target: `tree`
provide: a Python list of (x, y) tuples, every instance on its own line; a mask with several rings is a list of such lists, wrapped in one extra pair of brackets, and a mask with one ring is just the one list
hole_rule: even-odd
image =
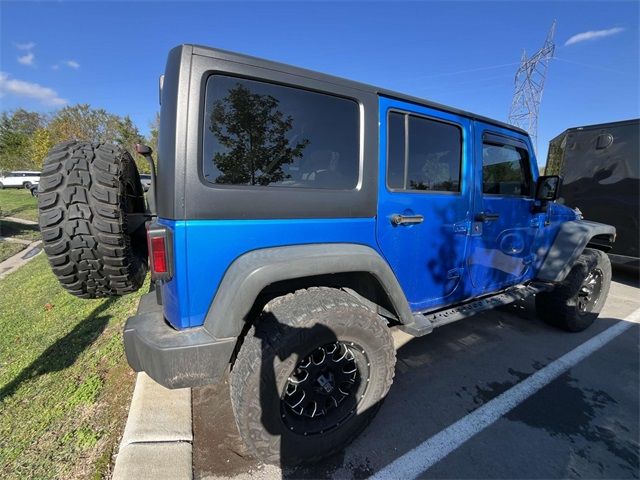
[(215, 102), (210, 118), (210, 129), (216, 137), (219, 143), (226, 151), (217, 151), (212, 160), (221, 174), (215, 179), (216, 183), (233, 184), (267, 185), (289, 178), (282, 167), (293, 162), (297, 158), (302, 157), (302, 151), (310, 141), (306, 139), (292, 146), (285, 134), (292, 129), (293, 117), (284, 115), (278, 108), (279, 101), (271, 95), (263, 95), (252, 93), (249, 89), (238, 83), (236, 87), (230, 89), (226, 97)]
[(49, 129), (45, 127), (41, 127), (36, 130), (30, 138), (29, 153), (32, 163), (33, 168), (37, 169), (41, 169), (45, 158), (49, 151), (54, 145), (51, 135), (51, 133)]
[(140, 172), (147, 173), (150, 171), (148, 163), (137, 154), (135, 149), (135, 145), (141, 143), (141, 144), (145, 143), (144, 137), (139, 132), (138, 128), (133, 123), (129, 116), (126, 116), (122, 119), (118, 119), (116, 128), (117, 134), (116, 139), (116, 143), (132, 155)]
[(30, 112), (23, 109), (19, 109), (12, 112), (3, 112), (0, 118), (0, 169), (7, 170), (11, 170), (23, 168), (32, 168), (34, 164), (33, 160), (30, 156), (30, 142), (33, 135), (36, 131), (44, 126), (46, 122), (46, 117), (36, 112)]
[(153, 151), (153, 157), (157, 165), (158, 156), (157, 156), (159, 135), (160, 123), (160, 114), (157, 112), (153, 120), (150, 125), (150, 133), (149, 137), (147, 141), (147, 145), (151, 147)]
[(103, 109), (93, 109), (87, 104), (80, 104), (65, 107), (56, 113), (49, 125), (54, 143), (70, 140), (80, 140), (92, 142), (116, 142), (118, 135), (119, 117), (109, 113)]
[(129, 116), (121, 117), (101, 109), (95, 109), (86, 103), (66, 107), (50, 115), (45, 115), (20, 109), (12, 112), (3, 112), (0, 116), (0, 170), (33, 169), (40, 169), (49, 150), (56, 144), (70, 140), (76, 140), (92, 142), (107, 142), (116, 144), (129, 151), (134, 157), (140, 171), (149, 172), (148, 163), (135, 154), (135, 143), (144, 143), (144, 138)]

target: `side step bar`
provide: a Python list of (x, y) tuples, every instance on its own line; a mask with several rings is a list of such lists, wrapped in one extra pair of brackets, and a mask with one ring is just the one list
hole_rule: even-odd
[(414, 321), (412, 324), (402, 325), (397, 328), (416, 337), (423, 336), (433, 331), (433, 329), (471, 316), (479, 312), (515, 302), (549, 289), (552, 286), (545, 284), (531, 284), (516, 286), (496, 294), (473, 300), (445, 309), (423, 313), (418, 313), (414, 314)]

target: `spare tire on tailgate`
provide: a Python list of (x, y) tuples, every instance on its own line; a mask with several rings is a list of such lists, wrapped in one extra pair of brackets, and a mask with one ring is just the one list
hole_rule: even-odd
[(54, 146), (45, 160), (40, 180), (38, 200), (39, 222), (45, 250), (54, 273), (65, 289), (74, 295), (84, 298), (95, 298), (121, 295), (135, 291), (141, 287), (147, 273), (147, 248), (143, 222), (145, 209), (144, 195), (136, 165), (128, 152), (110, 144), (70, 141)]

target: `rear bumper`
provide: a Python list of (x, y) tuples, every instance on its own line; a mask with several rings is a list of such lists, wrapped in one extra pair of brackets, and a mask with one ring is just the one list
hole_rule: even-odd
[(160, 384), (168, 388), (195, 387), (215, 383), (220, 380), (226, 371), (237, 340), (233, 338), (217, 340), (202, 327), (192, 328), (179, 331), (174, 329), (165, 322), (161, 306), (157, 302), (155, 292), (150, 292), (141, 298), (137, 314), (127, 320), (124, 330), (124, 344), (128, 363), (137, 372), (143, 371)]

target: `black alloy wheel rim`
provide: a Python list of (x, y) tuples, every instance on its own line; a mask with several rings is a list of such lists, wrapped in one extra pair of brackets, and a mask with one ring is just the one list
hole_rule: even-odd
[(323, 434), (336, 429), (343, 425), (357, 413), (357, 408), (364, 397), (369, 382), (370, 363), (364, 349), (352, 342), (337, 341), (316, 348), (298, 362), (286, 382), (281, 399), (281, 415), (284, 425), (291, 431), (305, 436)]
[(600, 300), (600, 296), (602, 288), (603, 278), (603, 272), (599, 269), (594, 269), (586, 277), (581, 286), (577, 296), (577, 306), (580, 313), (587, 313), (592, 312)]

